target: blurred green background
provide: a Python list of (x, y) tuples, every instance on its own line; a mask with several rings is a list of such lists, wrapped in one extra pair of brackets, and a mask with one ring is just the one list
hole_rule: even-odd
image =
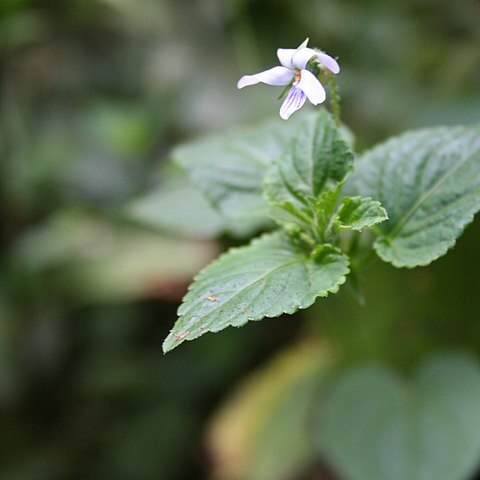
[[(295, 47), (309, 35), (310, 44), (338, 57), (343, 69), (339, 77), (344, 121), (356, 133), (360, 150), (391, 135), (418, 126), (479, 122), (480, 116), (480, 4), (477, 0), (267, 0), (0, 0), (0, 266), (0, 477), (4, 480), (110, 479), (129, 480), (212, 478), (219, 453), (206, 446), (205, 432), (220, 404), (234, 392), (238, 382), (298, 339), (314, 336), (326, 338), (340, 354), (342, 364), (355, 364), (372, 359), (385, 361), (408, 373), (425, 354), (447, 348), (462, 349), (480, 355), (480, 219), (469, 226), (453, 251), (430, 267), (402, 272), (379, 263), (364, 273), (366, 306), (359, 306), (347, 290), (298, 316), (266, 320), (187, 343), (163, 357), (160, 343), (174, 323), (176, 307), (193, 275), (227, 245), (239, 242), (205, 206), (189, 213), (190, 196), (158, 187), (164, 177), (176, 175), (165, 167), (170, 149), (179, 142), (220, 127), (243, 124), (278, 112), (277, 90), (262, 86), (239, 92), (235, 86), (239, 76), (276, 65), (276, 47)], [(291, 473), (288, 479), (335, 479), (319, 459)], [(140, 208), (145, 222), (127, 213), (144, 198)], [(238, 480), (240, 474), (217, 471), (215, 478)]]

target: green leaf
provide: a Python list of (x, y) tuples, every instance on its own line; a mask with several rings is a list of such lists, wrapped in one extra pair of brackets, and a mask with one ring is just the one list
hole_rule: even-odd
[(374, 479), (391, 480), (463, 480), (470, 477), (480, 457), (480, 367), (475, 359), (459, 354), (445, 354), (430, 359), (420, 370), (413, 382), (407, 383), (388, 368), (381, 366), (362, 366), (346, 372), (332, 384), (323, 399), (322, 409), (318, 418), (316, 442), (321, 452), (344, 480), (370, 480)]
[(287, 205), (290, 210), (292, 205), (301, 210), (309, 206), (309, 200), (318, 198), (322, 193), (335, 188), (343, 181), (352, 167), (353, 155), (343, 138), (343, 134), (336, 126), (330, 115), (324, 110), (320, 110), (316, 115), (311, 117), (300, 126), (299, 131), (283, 155), (277, 159), (268, 172), (265, 181), (265, 194), (269, 203), (285, 208)]
[(225, 223), (217, 211), (213, 208), (200, 191), (194, 188), (186, 177), (168, 179), (153, 190), (130, 203), (126, 208), (126, 214), (131, 218), (153, 228), (184, 236), (191, 236), (201, 238), (211, 238), (225, 231)]
[(254, 240), (247, 246), (231, 249), (206, 268), (197, 276), (178, 311), (179, 317), (172, 331), (165, 341), (163, 347), (165, 352), (174, 348), (184, 341), (194, 339), (208, 332), (217, 332), (229, 326), (241, 326), (251, 320), (259, 320), (265, 317), (276, 317), (284, 313), (292, 314), (299, 309), (303, 309), (312, 305), (317, 297), (337, 292), (339, 287), (343, 283), (348, 272), (348, 258), (337, 249), (329, 245), (321, 245), (308, 257), (291, 243), (287, 235), (282, 232), (275, 232)]
[(200, 139), (179, 147), (173, 151), (172, 158), (184, 169), (194, 185), (197, 185), (212, 203), (224, 216), (235, 219), (255, 217), (267, 217), (267, 205), (262, 196), (262, 184), (264, 175), (274, 158), (278, 157), (290, 142), (300, 125), (312, 116), (307, 114), (287, 122), (277, 118), (246, 128), (236, 128), (221, 134)]
[(375, 249), (382, 259), (398, 267), (411, 267), (426, 265), (443, 255), (454, 245), (457, 238), (480, 208), (480, 127), (469, 127), (433, 128), (404, 134), (385, 143), (364, 154), (359, 160), (354, 174), (350, 177), (348, 188), (355, 193), (378, 199), (386, 209), (390, 219), (378, 227), (381, 233), (375, 244)]
[(210, 203), (199, 189), (193, 186), (184, 172), (168, 172), (161, 184), (156, 187), (149, 193), (131, 202), (125, 209), (126, 215), (133, 220), (150, 227), (176, 235), (198, 238), (212, 238), (224, 233), (228, 233), (237, 237), (245, 237), (269, 225), (261, 219), (245, 219), (240, 222), (235, 222), (222, 216)]
[(332, 217), (340, 195), (342, 186), (338, 184), (337, 188), (321, 193), (316, 199), (309, 201), (311, 210), (313, 215), (313, 225), (317, 233), (322, 240), (327, 240), (332, 224)]
[(363, 197), (358, 196), (354, 197), (347, 197), (343, 198), (335, 218), (335, 226), (340, 229), (361, 230), (366, 227), (371, 227), (388, 219), (387, 213), (380, 203), (368, 197)]
[(317, 198), (309, 197), (306, 201), (307, 206), (303, 209), (288, 201), (271, 207), (270, 215), (278, 223), (288, 229), (289, 224), (301, 225), (300, 232), (304, 232), (312, 236), (311, 241), (315, 243), (324, 243), (328, 241), (326, 233), (331, 223), (331, 218), (334, 212), (341, 190), (341, 184), (338, 188), (321, 193)]

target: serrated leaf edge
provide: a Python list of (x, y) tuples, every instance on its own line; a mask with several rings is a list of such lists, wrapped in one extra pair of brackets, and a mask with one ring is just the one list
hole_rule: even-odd
[[(258, 321), (264, 318), (275, 318), (285, 314), (292, 314), (299, 310), (303, 310), (310, 307), (319, 298), (326, 297), (330, 293), (334, 294), (338, 292), (341, 286), (346, 282), (346, 278), (350, 271), (350, 264), (349, 257), (339, 249), (337, 249), (339, 253), (343, 255), (346, 259), (345, 272), (339, 279), (335, 286), (331, 288), (323, 290), (307, 299), (305, 297), (299, 306), (293, 306), (289, 308), (282, 309), (278, 314), (247, 317), (244, 322), (233, 325), (229, 325), (220, 329), (205, 328), (199, 333), (192, 335), (188, 335), (183, 338), (175, 337), (176, 332), (173, 328), (164, 341), (162, 347), (164, 353), (169, 352), (184, 342), (196, 339), (204, 334), (209, 332), (214, 333), (223, 330), (229, 326), (240, 327), (251, 321)], [(204, 274), (205, 270), (219, 262), (226, 256), (257, 244), (270, 236), (278, 235), (282, 231), (278, 231), (266, 233), (252, 240), (249, 244), (231, 248), (223, 253), (212, 262), (201, 270), (193, 279), (187, 290), (177, 311), (177, 314), (188, 294), (193, 291), (193, 287), (196, 281), (200, 280)], [(173, 335), (177, 343), (170, 348), (166, 348), (166, 344)], [(183, 316), (180, 313), (177, 321)]]
[[(374, 249), (376, 253), (381, 259), (397, 268), (405, 268), (410, 269), (427, 266), (445, 255), (448, 251), (454, 247), (458, 239), (462, 234), (468, 225), (473, 222), (475, 216), (480, 210), (478, 208), (476, 211), (464, 218), (465, 219), (457, 224), (458, 233), (455, 238), (448, 242), (444, 242), (444, 246), (438, 249), (438, 252), (431, 259), (424, 261), (417, 261), (413, 264), (400, 262), (391, 256), (383, 254), (379, 249), (379, 244), (382, 240), (392, 242), (397, 236), (390, 237), (391, 233), (379, 235), (374, 243)], [(477, 128), (480, 132), (480, 124), (472, 125), (441, 125), (419, 129), (409, 129), (396, 136), (388, 139), (369, 149), (361, 154), (360, 160), (366, 155), (372, 155), (381, 150), (390, 144), (396, 144), (406, 136), (414, 134), (418, 135), (428, 133), (441, 134), (454, 129), (459, 131)], [(393, 232), (397, 234), (398, 230), (394, 229)], [(356, 189), (355, 194), (359, 195)]]
[(423, 267), (429, 265), (443, 256), (454, 247), (459, 238), (468, 226), (468, 225), (472, 223), (478, 211), (476, 213), (469, 215), (469, 217), (465, 219), (465, 222), (458, 222), (458, 233), (456, 237), (449, 242), (444, 242), (444, 246), (438, 250), (434, 257), (426, 261), (417, 261), (413, 264), (397, 261), (393, 256), (384, 255), (379, 249), (379, 244), (381, 240), (389, 241), (395, 240), (386, 235), (378, 236), (374, 244), (375, 251), (381, 259), (397, 268), (402, 268), (413, 269), (417, 267)]

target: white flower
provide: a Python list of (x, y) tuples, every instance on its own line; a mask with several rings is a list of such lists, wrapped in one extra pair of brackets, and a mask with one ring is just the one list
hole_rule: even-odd
[(262, 82), (269, 85), (292, 85), (280, 109), (280, 117), (286, 120), (296, 111), (302, 107), (307, 98), (312, 104), (317, 105), (325, 101), (326, 97), (325, 89), (316, 76), (306, 68), (308, 61), (314, 59), (320, 68), (329, 70), (333, 74), (339, 73), (340, 68), (336, 60), (325, 53), (307, 47), (308, 38), (296, 49), (277, 49), (277, 56), (282, 66), (277, 66), (265, 71), (255, 74), (242, 76), (236, 85), (239, 89)]

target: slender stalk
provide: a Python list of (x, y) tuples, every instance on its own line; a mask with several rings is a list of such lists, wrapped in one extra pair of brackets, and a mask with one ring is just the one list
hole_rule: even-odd
[(373, 247), (370, 247), (370, 250), (357, 260), (351, 263), (353, 263), (353, 267), (358, 271), (363, 269), (371, 265), (378, 260), (378, 257)]
[(337, 127), (340, 127), (341, 122), (340, 119), (341, 115), (340, 96), (338, 84), (334, 75), (330, 80), (331, 96), (331, 107), (333, 116)]

